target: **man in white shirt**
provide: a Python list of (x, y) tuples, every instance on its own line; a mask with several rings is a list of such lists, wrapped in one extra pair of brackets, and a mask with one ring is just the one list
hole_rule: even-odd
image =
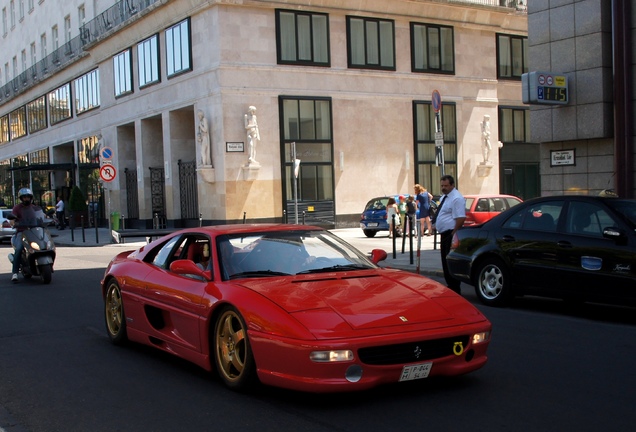
[(60, 197), (56, 205), (56, 213), (58, 220), (58, 228), (61, 230), (65, 228), (65, 205), (62, 197)]
[(448, 269), (446, 257), (450, 250), (453, 236), (457, 230), (462, 227), (466, 217), (465, 210), (465, 199), (459, 191), (455, 187), (455, 183), (454, 178), (450, 175), (445, 175), (441, 177), (441, 184), (442, 200), (437, 212), (432, 221), (436, 231), (440, 234), (441, 238), (440, 243), (440, 250), (443, 270), (445, 279), (448, 287), (458, 293), (461, 293), (460, 286), (460, 281), (452, 277)]

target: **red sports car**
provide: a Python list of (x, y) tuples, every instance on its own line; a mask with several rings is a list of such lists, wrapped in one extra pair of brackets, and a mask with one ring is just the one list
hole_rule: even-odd
[(422, 276), (375, 265), (387, 256), (383, 250), (373, 250), (370, 260), (359, 251), (326, 230), (304, 225), (252, 225), (244, 224), (185, 229), (159, 239), (137, 250), (120, 253), (108, 265), (101, 283), (107, 332), (113, 343), (120, 344), (129, 340), (158, 348), (192, 362), (207, 370), (216, 369), (222, 381), (230, 388), (243, 391), (256, 382), (309, 392), (329, 392), (362, 390), (384, 383), (414, 380), (436, 375), (459, 375), (479, 369), (486, 363), (492, 325), (472, 304), (440, 284)]

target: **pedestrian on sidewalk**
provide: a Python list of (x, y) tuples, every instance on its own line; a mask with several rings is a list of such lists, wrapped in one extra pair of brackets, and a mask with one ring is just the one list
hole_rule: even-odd
[(454, 178), (450, 175), (445, 175), (441, 177), (440, 184), (442, 196), (441, 202), (433, 221), (434, 229), (441, 235), (440, 246), (440, 251), (443, 271), (446, 283), (448, 287), (459, 294), (461, 294), (460, 281), (452, 277), (448, 269), (447, 260), (447, 256), (450, 251), (453, 236), (457, 230), (461, 228), (466, 218), (465, 209), (465, 199), (461, 193), (455, 188), (455, 183)]
[(417, 183), (414, 187), (419, 210), (419, 216), (421, 223), (421, 229), (420, 231), (423, 236), (425, 231), (427, 236), (430, 236), (432, 232), (432, 226), (430, 216), (430, 204), (432, 197), (424, 187)]
[(392, 196), (388, 200), (386, 207), (387, 220), (389, 228), (389, 238), (393, 238), (392, 237), (395, 230), (396, 236), (399, 236), (398, 228), (400, 224), (400, 213), (396, 201)]
[(62, 197), (60, 196), (56, 205), (56, 213), (58, 221), (58, 229), (62, 230), (66, 227), (65, 220), (65, 204)]

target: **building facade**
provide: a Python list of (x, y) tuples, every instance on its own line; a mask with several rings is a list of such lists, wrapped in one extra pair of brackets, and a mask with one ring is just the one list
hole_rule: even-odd
[[(67, 1), (63, 6), (49, 0), (1, 0), (3, 19), (0, 89), (0, 195), (10, 204), (20, 186), (31, 185), (41, 202), (51, 202), (77, 184), (105, 222), (114, 212), (123, 216), (128, 226), (189, 226), (200, 223), (294, 220), (298, 214), (305, 222), (332, 225), (355, 224), (366, 201), (374, 196), (411, 191), (416, 182), (438, 194), (440, 174), (453, 174), (463, 193), (508, 192), (528, 198), (539, 194), (539, 146), (529, 141), (529, 108), (521, 103), (521, 75), (527, 71), (527, 16), (523, 2), (498, 0), (432, 1), (283, 1), (187, 0)], [(482, 131), (485, 116), (490, 116), (490, 151), (485, 153)]]
[(610, 188), (621, 197), (632, 198), (636, 197), (634, 170), (636, 155), (634, 147), (634, 116), (635, 108), (633, 64), (636, 44), (635, 32), (636, 10), (630, 0), (580, 0), (536, 1), (528, 3), (529, 47), (529, 65), (531, 71), (543, 71), (568, 76), (569, 102), (563, 105), (532, 105), (530, 116), (531, 140), (540, 144), (542, 196), (567, 193), (596, 194)]

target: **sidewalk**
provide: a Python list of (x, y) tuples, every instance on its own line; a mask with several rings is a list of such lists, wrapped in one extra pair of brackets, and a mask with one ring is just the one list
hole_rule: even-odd
[[(374, 249), (384, 249), (388, 255), (386, 260), (380, 263), (381, 266), (416, 272), (418, 260), (417, 253), (417, 238), (413, 237), (413, 252), (411, 257), (408, 236), (404, 246), (405, 253), (402, 253), (402, 238), (395, 239), (396, 255), (393, 259), (393, 240), (388, 238), (388, 233), (382, 232), (371, 238), (367, 238), (360, 228), (345, 228), (329, 230), (367, 255)], [(125, 243), (115, 244), (109, 228), (85, 228), (84, 230), (77, 228), (72, 230), (68, 227), (62, 231), (52, 227), (50, 231), (56, 246), (89, 247), (109, 247), (129, 249), (136, 249), (146, 244), (145, 237), (126, 238)], [(425, 275), (431, 275), (443, 277), (439, 247), (439, 236), (423, 236), (422, 240), (419, 261), (419, 273)]]

